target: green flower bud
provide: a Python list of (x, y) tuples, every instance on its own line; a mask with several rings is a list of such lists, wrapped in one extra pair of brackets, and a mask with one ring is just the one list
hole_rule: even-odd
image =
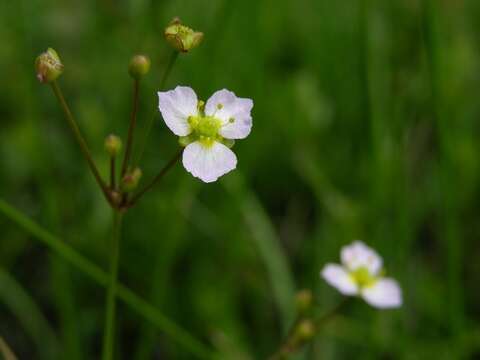
[(122, 143), (121, 139), (117, 136), (113, 134), (111, 134), (106, 137), (104, 144), (104, 147), (106, 151), (111, 157), (116, 157), (114, 156), (118, 155), (122, 148)]
[(49, 83), (57, 79), (63, 72), (64, 67), (56, 51), (49, 47), (48, 50), (38, 56), (35, 62), (36, 75), (39, 81), (43, 83)]
[(167, 41), (170, 45), (180, 52), (187, 52), (196, 47), (200, 44), (203, 39), (203, 33), (197, 32), (186, 26), (182, 24), (179, 18), (174, 18), (167, 28), (165, 30), (164, 34)]
[(313, 296), (312, 292), (308, 289), (303, 289), (298, 292), (295, 299), (296, 303), (297, 309), (300, 313), (304, 313), (309, 310), (312, 306), (313, 302)]
[(142, 176), (142, 172), (140, 168), (137, 167), (132, 171), (128, 173), (123, 177), (122, 182), (122, 189), (127, 192), (131, 192), (132, 191), (137, 187), (140, 180)]
[(296, 329), (296, 335), (300, 340), (304, 342), (309, 340), (314, 337), (315, 333), (315, 326), (312, 320), (308, 319), (306, 319), (301, 321), (298, 325)]
[(122, 198), (122, 194), (117, 191), (111, 191), (110, 193), (110, 197), (114, 205), (115, 204), (117, 206), (121, 204)]
[(135, 55), (131, 60), (129, 66), (129, 73), (133, 78), (138, 80), (140, 78), (148, 73), (150, 68), (150, 64), (151, 64), (150, 60), (147, 56), (143, 55)]

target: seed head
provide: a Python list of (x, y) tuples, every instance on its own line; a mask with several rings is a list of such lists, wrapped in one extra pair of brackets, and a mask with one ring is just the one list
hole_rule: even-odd
[(170, 24), (166, 27), (164, 34), (167, 41), (173, 48), (180, 52), (187, 52), (196, 47), (200, 44), (203, 39), (204, 34), (201, 32), (197, 32), (186, 26), (182, 24), (179, 18), (174, 18)]
[(38, 79), (41, 83), (48, 83), (52, 82), (58, 78), (63, 72), (64, 67), (56, 51), (49, 47), (46, 51), (38, 56), (35, 62), (36, 75)]

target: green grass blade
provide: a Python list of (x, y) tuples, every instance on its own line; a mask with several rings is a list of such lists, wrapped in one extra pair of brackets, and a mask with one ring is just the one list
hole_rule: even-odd
[[(0, 199), (0, 212), (30, 234), (35, 238), (40, 241), (97, 283), (106, 288), (108, 280), (108, 275), (99, 267), (91, 262), (62, 241), (41, 227), (26, 216), (8, 204), (4, 200)], [(154, 325), (161, 331), (180, 344), (187, 350), (198, 358), (207, 359), (214, 357), (214, 352), (207, 347), (200, 341), (195, 338), (185, 330), (174, 323), (161, 313), (153, 306), (145, 301), (124, 285), (119, 284), (117, 291), (117, 296), (128, 306)]]
[(0, 353), (3, 357), (4, 360), (17, 360), (16, 356), (2, 337), (0, 337)]
[(37, 349), (37, 353), (41, 359), (55, 359), (59, 351), (59, 346), (56, 335), (47, 320), (42, 313), (39, 307), (23, 287), (5, 270), (0, 268), (0, 301), (4, 303), (17, 318), (19, 322), (31, 338), (35, 344)]
[(246, 185), (240, 174), (236, 173), (222, 181), (228, 191), (234, 198), (244, 218), (244, 220), (250, 231), (253, 239), (264, 262), (271, 282), (274, 297), (283, 319), (284, 331), (290, 325), (293, 320), (294, 312), (293, 302), (295, 289), (292, 275), (289, 268), (287, 259), (284, 253), (273, 225), (257, 197)]

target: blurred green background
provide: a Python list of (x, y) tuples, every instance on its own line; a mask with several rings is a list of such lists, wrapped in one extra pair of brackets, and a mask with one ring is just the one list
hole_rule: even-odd
[[(131, 81), (126, 71), (130, 56), (141, 51), (152, 57), (152, 68), (142, 85), (138, 134), (148, 119), (155, 116), (155, 124), (142, 166), (147, 180), (175, 153), (177, 139), (164, 125), (157, 110), (156, 92), (171, 51), (163, 40), (162, 31), (174, 15), (206, 35), (204, 44), (187, 55), (180, 55), (166, 86), (191, 85), (205, 101), (217, 89), (228, 88), (240, 96), (254, 99), (252, 134), (234, 147), (239, 159), (237, 170), (213, 184), (202, 184), (178, 165), (155, 190), (126, 216), (121, 251), (120, 280), (205, 344), (220, 351), (222, 359), (265, 359), (279, 344), (294, 314), (293, 297), (296, 289), (313, 288), (321, 313), (330, 310), (342, 298), (318, 277), (324, 262), (338, 260), (340, 246), (360, 238), (383, 254), (388, 273), (399, 280), (404, 290), (404, 307), (394, 311), (377, 311), (357, 300), (322, 330), (314, 343), (300, 357), (310, 359), (480, 359), (480, 277), (479, 162), (480, 1), (476, 0), (205, 0), (201, 1), (107, 0), (0, 0), (0, 196), (106, 270), (111, 213), (86, 166), (50, 88), (37, 82), (33, 68), (34, 57), (49, 46), (56, 48), (66, 67), (60, 83), (105, 176), (109, 162), (103, 151), (103, 140), (108, 133), (126, 134), (131, 103)], [(0, 213), (0, 334), (21, 359), (98, 359), (103, 331), (104, 290), (4, 215)], [(197, 356), (129, 308), (118, 303), (117, 359), (191, 359)]]

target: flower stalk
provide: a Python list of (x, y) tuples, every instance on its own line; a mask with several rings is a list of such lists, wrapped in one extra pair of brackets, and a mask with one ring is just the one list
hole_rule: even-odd
[(139, 99), (139, 79), (135, 78), (133, 81), (133, 106), (131, 114), (129, 129), (128, 128), (127, 142), (123, 161), (121, 173), (122, 178), (126, 174), (131, 154), (133, 143), (133, 138), (137, 120), (137, 116)]
[(122, 141), (118, 136), (111, 134), (105, 140), (104, 146), (106, 151), (110, 157), (110, 188), (112, 197), (113, 197), (113, 193), (116, 189), (116, 158), (120, 151), (122, 147)]
[(111, 156), (110, 159), (110, 187), (113, 191), (116, 187), (116, 160), (115, 156)]
[(154, 187), (164, 176), (176, 163), (180, 159), (182, 155), (183, 149), (179, 150), (174, 156), (160, 171), (146, 186), (142, 189), (126, 204), (126, 208), (130, 208), (136, 204), (144, 194)]
[(97, 183), (101, 189), (109, 203), (112, 204), (111, 196), (110, 195), (107, 186), (101, 176), (91, 154), (88, 146), (85, 140), (82, 135), (80, 130), (64, 97), (60, 87), (56, 80), (51, 82), (52, 89), (62, 108), (64, 112), (69, 125), (79, 145), (84, 156), (88, 163), (90, 169)]
[(319, 332), (321, 328), (344, 309), (351, 299), (345, 298), (342, 302), (320, 317), (314, 318), (301, 311), (297, 318), (287, 336), (279, 348), (268, 360), (281, 360), (286, 359), (294, 353), (299, 350), (315, 337)]
[[(142, 141), (140, 143), (140, 149), (138, 152), (137, 158), (135, 164), (139, 164), (144, 154), (145, 148), (148, 141), (155, 118), (153, 116), (149, 117), (145, 126), (145, 129)], [(166, 82), (175, 64), (180, 51), (174, 50), (171, 54), (168, 64), (163, 73), (160, 83), (160, 90), (163, 90), (165, 88)]]
[(104, 334), (102, 357), (103, 360), (113, 360), (114, 346), (115, 320), (116, 297), (117, 289), (117, 283), (119, 262), (120, 238), (123, 213), (120, 211), (113, 209), (113, 233), (111, 245), (110, 262), (110, 270), (106, 302), (106, 312)]

